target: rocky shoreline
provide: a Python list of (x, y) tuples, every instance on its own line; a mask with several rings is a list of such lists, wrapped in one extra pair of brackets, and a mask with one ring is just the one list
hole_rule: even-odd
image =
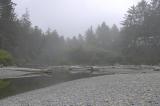
[(160, 73), (155, 72), (157, 73), (147, 73), (127, 74), (105, 75), (106, 76), (95, 77), (82, 79), (68, 82), (45, 88), (37, 90), (11, 97), (8, 98), (3, 100), (0, 100), (0, 105), (3, 106), (159, 106), (160, 104)]

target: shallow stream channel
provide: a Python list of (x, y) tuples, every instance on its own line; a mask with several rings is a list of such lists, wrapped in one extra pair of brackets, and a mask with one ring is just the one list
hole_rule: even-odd
[[(51, 86), (61, 83), (78, 79), (90, 77), (99, 76), (99, 75), (88, 73), (79, 72), (77, 73), (71, 73), (67, 71), (61, 71), (59, 72), (57, 71), (53, 73), (47, 73), (44, 75), (39, 75), (37, 76), (30, 74), (31, 77), (21, 77), (7, 78), (0, 80), (0, 83), (2, 87), (0, 87), (0, 99), (3, 99), (10, 96), (14, 96), (14, 95), (26, 92), (33, 90), (34, 90)], [(35, 74), (34, 72), (33, 74)]]

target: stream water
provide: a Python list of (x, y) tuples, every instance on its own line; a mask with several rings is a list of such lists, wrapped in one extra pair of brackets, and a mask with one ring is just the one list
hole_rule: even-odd
[(8, 87), (3, 89), (0, 89), (0, 99), (1, 99), (11, 96), (22, 93), (33, 90), (46, 87), (50, 86), (64, 82), (78, 79), (83, 78), (96, 76), (98, 75), (92, 75), (88, 73), (79, 73), (75, 74), (65, 73), (54, 73), (53, 75), (43, 76), (32, 77), (20, 78), (15, 78), (7, 79), (10, 83)]

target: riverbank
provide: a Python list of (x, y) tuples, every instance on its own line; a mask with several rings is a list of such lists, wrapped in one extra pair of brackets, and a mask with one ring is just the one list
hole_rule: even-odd
[(25, 68), (12, 67), (2, 68), (0, 70), (1, 75), (0, 73), (1, 78), (7, 78), (4, 80), (7, 80), (7, 84), (9, 81), (9, 86), (7, 85), (5, 89), (0, 89), (0, 99), (22, 93), (34, 90), (51, 86), (65, 82), (70, 81), (76, 80), (78, 79), (104, 75), (125, 74), (135, 74), (140, 73), (138, 74), (145, 73), (152, 73), (159, 72), (154, 70), (156, 68), (152, 66), (128, 66), (85, 66), (53, 66), (45, 69), (41, 69)]
[(33, 106), (31, 105), (38, 106), (47, 106), (45, 105), (54, 106), (61, 106), (65, 105), (70, 106), (132, 106), (159, 106), (160, 104), (160, 74), (159, 72), (156, 72), (152, 73), (147, 73), (127, 74), (123, 74), (107, 75), (98, 77), (88, 78), (72, 81), (71, 81), (53, 86), (42, 89), (36, 90), (26, 93), (15, 96), (2, 100), (0, 100), (0, 105), (5, 106), (16, 106), (20, 105)]

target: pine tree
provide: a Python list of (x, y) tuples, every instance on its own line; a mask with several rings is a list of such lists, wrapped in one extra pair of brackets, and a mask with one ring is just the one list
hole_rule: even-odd
[(14, 8), (15, 4), (10, 0), (0, 0), (0, 47), (1, 49), (5, 49), (11, 51), (12, 51), (13, 48), (10, 46), (14, 44), (12, 40), (14, 39), (12, 33), (13, 35), (14, 23), (14, 22), (16, 19), (14, 11)]

